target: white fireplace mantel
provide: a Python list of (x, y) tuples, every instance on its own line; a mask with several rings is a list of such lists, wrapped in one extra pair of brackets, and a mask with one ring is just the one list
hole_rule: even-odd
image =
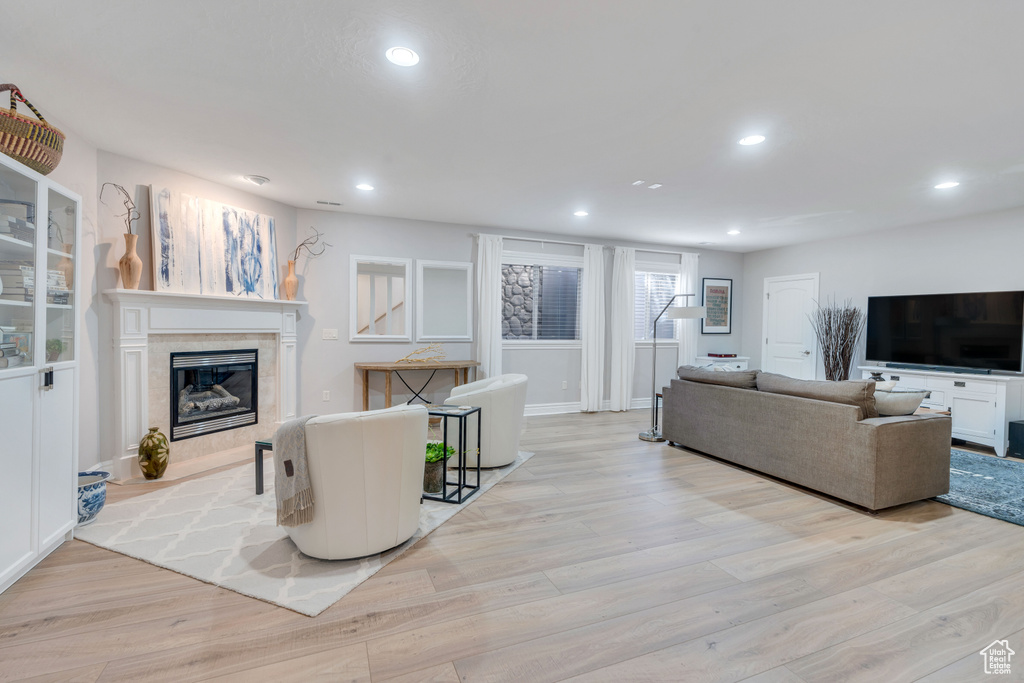
[(139, 440), (147, 432), (149, 390), (148, 345), (149, 335), (172, 334), (274, 334), (278, 337), (277, 372), (278, 422), (295, 417), (297, 408), (297, 350), (296, 319), (298, 311), (307, 302), (297, 301), (250, 299), (246, 298), (118, 289), (109, 289), (102, 292), (114, 304), (116, 312), (113, 318), (113, 342), (117, 356), (115, 384), (116, 398), (115, 409), (116, 429), (115, 452), (112, 465), (116, 479), (131, 478), (132, 465), (137, 459)]

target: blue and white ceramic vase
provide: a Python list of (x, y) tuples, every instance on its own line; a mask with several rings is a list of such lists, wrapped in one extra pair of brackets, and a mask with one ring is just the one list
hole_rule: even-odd
[(105, 503), (106, 495), (106, 482), (110, 474), (104, 471), (86, 471), (78, 473), (78, 526), (85, 525), (93, 522)]

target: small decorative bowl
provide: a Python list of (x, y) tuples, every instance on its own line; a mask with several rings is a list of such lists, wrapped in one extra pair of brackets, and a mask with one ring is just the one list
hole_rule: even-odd
[(105, 503), (106, 495), (106, 481), (110, 478), (110, 473), (103, 471), (87, 471), (78, 473), (78, 525), (82, 526), (93, 522)]

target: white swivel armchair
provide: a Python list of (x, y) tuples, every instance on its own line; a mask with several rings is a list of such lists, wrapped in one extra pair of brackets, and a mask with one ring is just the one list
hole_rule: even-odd
[[(526, 400), (527, 376), (520, 374), (507, 374), (454, 387), (445, 405), (481, 407), (480, 424), (481, 428), (480, 465), (487, 468), (504, 466), (514, 461), (517, 456)], [(476, 430), (477, 420), (473, 416), (468, 420), (467, 437), (467, 465), (476, 466), (475, 446), (477, 437)], [(449, 443), (453, 444), (453, 438), (449, 434)]]
[(305, 424), (307, 464), (314, 497), (313, 519), (309, 524), (284, 528), (302, 553), (321, 559), (347, 559), (371, 555), (399, 545), (414, 535), (418, 528), (424, 469), (428, 414), (423, 405), (403, 405), (389, 409), (314, 417)]

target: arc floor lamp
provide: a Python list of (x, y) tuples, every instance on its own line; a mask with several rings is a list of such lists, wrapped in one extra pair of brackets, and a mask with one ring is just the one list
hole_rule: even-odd
[(681, 297), (689, 298), (696, 294), (676, 294), (669, 301), (654, 320), (652, 335), (652, 395), (651, 426), (649, 430), (642, 432), (638, 435), (641, 440), (656, 442), (664, 441), (658, 422), (657, 404), (656, 354), (657, 346), (657, 325), (660, 319), (698, 319), (706, 317), (706, 308), (702, 306), (673, 306), (674, 302)]

